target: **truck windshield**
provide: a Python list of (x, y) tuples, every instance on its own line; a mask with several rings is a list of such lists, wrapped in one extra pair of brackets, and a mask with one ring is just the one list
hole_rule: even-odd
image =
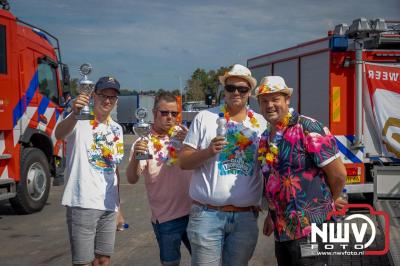
[(6, 28), (4, 25), (0, 25), (0, 74), (6, 74), (7, 72), (7, 66), (6, 49)]

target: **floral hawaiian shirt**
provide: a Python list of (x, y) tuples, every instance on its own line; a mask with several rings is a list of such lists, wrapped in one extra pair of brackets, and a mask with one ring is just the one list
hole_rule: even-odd
[[(334, 206), (331, 192), (326, 182), (326, 176), (324, 172), (321, 168), (339, 157), (338, 149), (334, 138), (330, 131), (319, 122), (311, 118), (303, 116), (294, 111), (287, 127), (284, 132), (282, 140), (278, 144), (279, 151), (278, 158), (278, 163), (272, 165), (271, 170), (263, 171), (265, 179), (265, 194), (275, 229), (274, 231), (276, 241), (285, 241), (297, 239), (307, 236), (311, 230), (311, 223), (321, 224), (325, 221), (328, 213), (332, 210)], [(260, 143), (260, 148), (263, 145), (268, 145), (268, 141), (265, 137)], [(268, 128), (263, 134), (263, 136), (268, 136)]]

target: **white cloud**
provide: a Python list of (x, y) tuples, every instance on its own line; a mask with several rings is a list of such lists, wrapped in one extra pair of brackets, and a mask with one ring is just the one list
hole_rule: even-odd
[(111, 73), (120, 79), (123, 86), (132, 86), (177, 88), (177, 76), (187, 78), (195, 68), (200, 67), (208, 69), (231, 64), (235, 62), (245, 63), (247, 58), (325, 36), (328, 30), (343, 22), (351, 23), (352, 19), (363, 16), (370, 18), (380, 17), (394, 19), (399, 18), (400, 0), (339, 0), (333, 1), (301, 0), (293, 1), (285, 0), (213, 1), (209, 0), (199, 1), (169, 0), (138, 1), (116, 0), (111, 1), (89, 0), (84, 1), (72, 0), (68, 1), (56, 0), (34, 0), (28, 1), (16, 0), (12, 3), (12, 9), (18, 17), (42, 27), (60, 38), (64, 60), (74, 69), (82, 62), (90, 61), (98, 73)]

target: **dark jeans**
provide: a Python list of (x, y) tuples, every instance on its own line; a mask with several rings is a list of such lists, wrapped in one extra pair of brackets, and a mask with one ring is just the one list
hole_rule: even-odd
[(305, 237), (300, 239), (288, 241), (279, 242), (275, 240), (275, 254), (279, 266), (317, 266), (328, 265), (329, 260), (328, 256), (301, 257), (300, 244), (307, 243), (307, 238)]
[(180, 249), (182, 241), (191, 254), (191, 249), (188, 237), (186, 231), (189, 219), (189, 215), (172, 220), (162, 223), (157, 222), (152, 224), (160, 250), (160, 260), (163, 265), (175, 265), (179, 264), (181, 257)]

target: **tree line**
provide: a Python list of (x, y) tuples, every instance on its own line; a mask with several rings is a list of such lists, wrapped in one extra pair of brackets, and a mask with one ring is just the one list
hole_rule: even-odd
[[(206, 70), (201, 68), (197, 68), (192, 74), (189, 80), (186, 81), (186, 84), (183, 97), (184, 101), (200, 101), (204, 100), (206, 95), (216, 95), (218, 88), (219, 83), (218, 76), (222, 75), (229, 70), (229, 67), (221, 67), (216, 70)], [(160, 92), (165, 91), (165, 89), (152, 90), (148, 90), (144, 91), (140, 90), (125, 89), (121, 89), (121, 95), (138, 95), (136, 94), (154, 95)], [(79, 80), (80, 79), (76, 78), (71, 79), (69, 88), (65, 88), (65, 91), (70, 91), (73, 97), (78, 94), (78, 88)], [(176, 95), (180, 95), (180, 89), (175, 89), (171, 92)]]

